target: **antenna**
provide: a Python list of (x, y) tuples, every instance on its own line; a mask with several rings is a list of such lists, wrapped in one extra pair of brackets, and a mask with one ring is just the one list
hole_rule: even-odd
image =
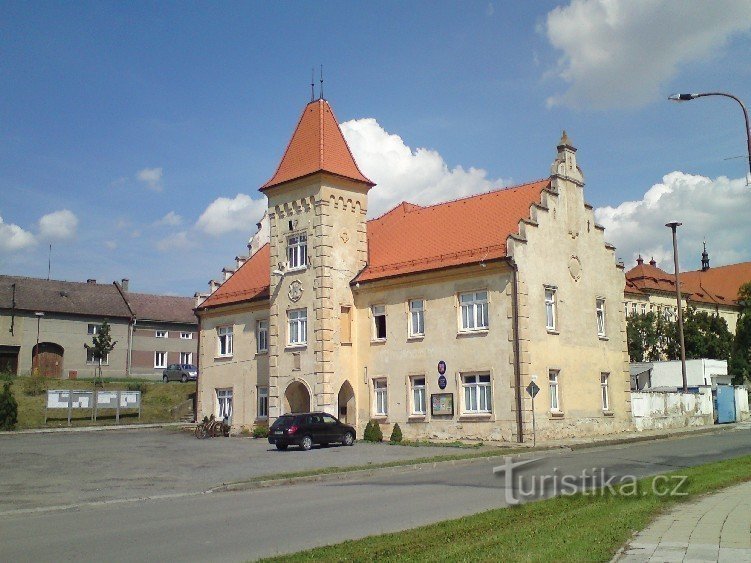
[(50, 279), (51, 269), (51, 259), (52, 245), (50, 242), (49, 246), (48, 261), (48, 274), (47, 281), (51, 280)]
[(324, 81), (323, 76), (323, 66), (321, 63), (320, 68), (320, 92), (319, 99), (324, 99), (323, 86)]
[(311, 102), (315, 101), (314, 100), (314, 68), (312, 68), (311, 71), (311, 85), (310, 83), (311, 89)]

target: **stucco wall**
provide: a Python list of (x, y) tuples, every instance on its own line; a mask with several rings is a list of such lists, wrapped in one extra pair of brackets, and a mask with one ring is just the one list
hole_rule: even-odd
[(735, 389), (736, 416), (737, 422), (744, 422), (751, 419), (751, 414), (749, 411), (749, 392), (744, 386), (737, 386)]
[(699, 393), (659, 392), (631, 392), (631, 400), (632, 412), (635, 427), (639, 430), (678, 428), (693, 426), (711, 425), (713, 421), (713, 409), (711, 389), (707, 387), (702, 387)]
[[(195, 325), (172, 324), (166, 323), (144, 322), (136, 325), (133, 334), (133, 348), (131, 370), (131, 375), (139, 377), (148, 377), (161, 380), (163, 368), (154, 368), (155, 351), (162, 351), (167, 352), (167, 365), (180, 362), (180, 352), (193, 353), (193, 364), (197, 363), (197, 334)], [(167, 331), (168, 338), (155, 338), (156, 330)], [(192, 339), (181, 339), (181, 332), (191, 333)]]

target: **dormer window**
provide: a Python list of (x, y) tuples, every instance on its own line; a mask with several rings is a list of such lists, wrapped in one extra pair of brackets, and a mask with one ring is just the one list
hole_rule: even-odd
[(303, 233), (299, 233), (288, 237), (287, 252), (287, 258), (289, 266), (289, 269), (301, 269), (307, 267), (307, 235)]

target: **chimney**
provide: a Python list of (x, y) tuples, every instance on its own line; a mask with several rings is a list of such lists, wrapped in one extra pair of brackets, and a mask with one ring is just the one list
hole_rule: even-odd
[(96, 284), (96, 279), (87, 279), (87, 284)]
[(657, 263), (653, 257), (652, 257), (649, 263), (651, 266), (656, 267), (657, 265)]
[(639, 255), (637, 259), (637, 265), (642, 265), (644, 261), (641, 255)]
[(128, 292), (129, 290), (129, 279), (127, 278), (123, 278), (121, 281), (121, 285), (123, 292)]

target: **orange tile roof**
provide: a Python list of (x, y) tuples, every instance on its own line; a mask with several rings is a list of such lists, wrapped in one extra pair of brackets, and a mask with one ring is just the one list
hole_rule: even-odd
[(751, 262), (743, 262), (735, 264), (710, 268), (704, 272), (700, 270), (682, 273), (681, 280), (701, 291), (712, 294), (720, 303), (734, 304), (737, 300), (740, 287), (744, 284), (751, 281)]
[(199, 311), (223, 305), (256, 300), (268, 299), (270, 282), (270, 245), (266, 243), (208, 298), (196, 309)]
[(369, 265), (352, 281), (361, 282), (506, 257), (506, 240), (509, 235), (517, 233), (519, 221), (530, 216), (530, 206), (541, 201), (541, 192), (550, 186), (550, 181), (546, 179), (531, 183), (425, 207), (403, 202), (385, 214), (367, 223)]
[(308, 104), (303, 111), (297, 126), (274, 175), (259, 189), (263, 191), (289, 181), (322, 171), (347, 178), (373, 186), (373, 182), (366, 178), (359, 169), (345, 140), (332, 109), (326, 100), (320, 99)]

